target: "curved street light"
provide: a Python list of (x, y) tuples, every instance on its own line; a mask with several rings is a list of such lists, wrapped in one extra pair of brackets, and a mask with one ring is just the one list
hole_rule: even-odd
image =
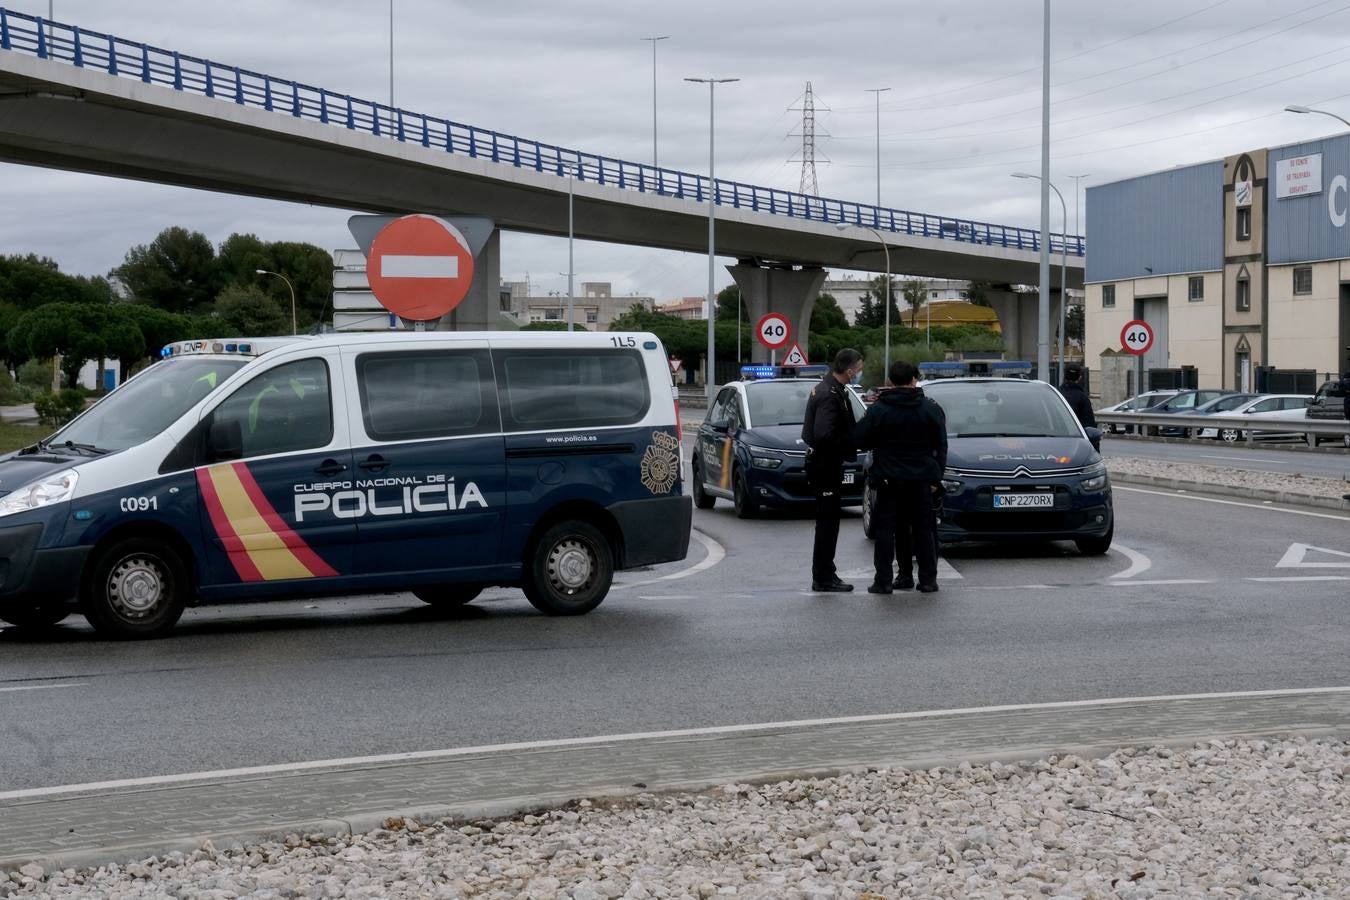
[[(856, 227), (869, 231), (877, 238), (883, 250), (885, 262), (885, 276), (884, 287), (886, 295), (884, 299), (885, 319), (884, 353), (883, 366), (883, 383), (889, 378), (890, 346), (890, 322), (891, 294), (889, 251), (888, 246), (880, 232), (876, 229), (859, 223)], [(850, 223), (842, 223), (835, 226), (840, 232), (845, 231), (850, 227)]]
[(1286, 105), (1285, 111), (1298, 114), (1308, 114), (1312, 113), (1325, 115), (1333, 118), (1350, 127), (1350, 121), (1337, 114), (1324, 110), (1312, 108), (1300, 105)]
[(291, 301), (292, 323), (292, 335), (298, 334), (297, 326), (295, 294), (293, 286), (288, 278), (280, 273), (262, 269), (255, 269), (255, 274), (266, 275), (272, 275), (282, 279), (286, 284), (290, 292)]
[[(1067, 206), (1061, 192), (1053, 183), (1047, 180), (1047, 184), (1054, 192), (1061, 202), (1063, 226), (1061, 243), (1062, 247), (1061, 286), (1061, 306), (1059, 318), (1059, 380), (1063, 381), (1063, 376), (1066, 360), (1066, 311), (1068, 302), (1067, 285)], [(1041, 180), (1041, 176), (1029, 173), (1019, 172), (1011, 174), (1013, 178)], [(1044, 377), (1049, 375), (1048, 370), (1040, 374)]]

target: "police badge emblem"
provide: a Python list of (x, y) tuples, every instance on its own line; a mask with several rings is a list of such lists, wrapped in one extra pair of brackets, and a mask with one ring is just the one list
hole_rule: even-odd
[(668, 433), (659, 431), (652, 434), (652, 442), (645, 451), (640, 464), (641, 484), (654, 494), (664, 494), (669, 492), (674, 485), (679, 472), (678, 441), (676, 437)]

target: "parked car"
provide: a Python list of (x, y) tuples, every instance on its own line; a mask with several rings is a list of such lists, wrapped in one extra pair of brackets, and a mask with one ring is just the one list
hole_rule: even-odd
[[(1307, 395), (1259, 395), (1222, 414), (1228, 416), (1251, 418), (1254, 424), (1267, 425), (1274, 429), (1279, 427), (1276, 423), (1284, 421), (1294, 423), (1306, 419), (1306, 401), (1310, 399)], [(1270, 430), (1253, 428), (1247, 429), (1204, 429), (1199, 436), (1204, 437), (1204, 431), (1217, 433), (1221, 440), (1232, 442), (1245, 440), (1249, 429), (1253, 440), (1299, 437), (1304, 433), (1296, 430)], [(1234, 431), (1231, 437), (1221, 432)]]
[[(1193, 414), (1198, 407), (1213, 400), (1238, 392), (1225, 389), (1183, 390), (1157, 406), (1141, 410), (1140, 412), (1158, 415), (1176, 414), (1181, 415)], [(1144, 433), (1168, 436), (1190, 436), (1191, 429), (1183, 427), (1147, 426)]]
[[(1250, 401), (1263, 396), (1256, 393), (1243, 392), (1232, 394), (1217, 398), (1199, 406), (1193, 411), (1192, 415), (1227, 415)], [(1230, 443), (1241, 440), (1238, 429), (1204, 428), (1195, 433), (1196, 438), (1207, 439), (1217, 438)]]
[[(1307, 404), (1305, 414), (1307, 418), (1325, 421), (1345, 421), (1345, 398), (1346, 390), (1344, 382), (1334, 379), (1325, 382)], [(1336, 441), (1337, 437), (1333, 435), (1320, 435), (1308, 434), (1307, 439), (1309, 444), (1317, 446), (1324, 441)]]
[[(1179, 393), (1180, 390), (1163, 390), (1151, 391), (1137, 395), (1121, 402), (1096, 411), (1097, 413), (1140, 412), (1159, 405)], [(1122, 425), (1107, 425), (1106, 430), (1110, 433), (1133, 433), (1136, 426)]]

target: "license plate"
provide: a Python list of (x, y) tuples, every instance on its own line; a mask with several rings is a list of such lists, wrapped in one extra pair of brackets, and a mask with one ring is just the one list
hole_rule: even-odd
[(993, 508), (998, 509), (1025, 508), (1054, 508), (1054, 495), (1049, 493), (1009, 493), (1007, 494), (995, 494), (993, 498)]
[(847, 485), (851, 485), (855, 483), (855, 473), (851, 471), (843, 472), (842, 484)]

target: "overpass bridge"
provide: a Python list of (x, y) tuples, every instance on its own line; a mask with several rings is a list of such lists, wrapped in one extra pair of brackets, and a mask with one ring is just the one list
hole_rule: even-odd
[[(0, 161), (369, 212), (486, 216), (500, 229), (565, 237), (569, 180), (573, 181), (576, 238), (706, 253), (708, 201), (717, 204), (716, 251), (740, 261), (730, 268), (753, 316), (772, 308), (785, 313), (803, 335), (827, 267), (883, 272), (883, 250), (867, 227), (884, 234), (893, 272), (1027, 285), (1038, 280), (1039, 233), (1033, 230), (824, 198), (636, 163), (552, 145), (336, 92), (0, 8)], [(493, 328), (498, 323), (499, 235), (496, 231), (479, 257), (474, 287), (456, 314), (458, 328)], [(1026, 354), (1037, 343), (1035, 305), (1004, 291), (992, 297), (1012, 350)], [(1052, 255), (1067, 249), (1069, 286), (1082, 286), (1084, 239), (1056, 234), (1050, 237)], [(1060, 265), (1052, 265), (1052, 287), (1059, 288)]]

